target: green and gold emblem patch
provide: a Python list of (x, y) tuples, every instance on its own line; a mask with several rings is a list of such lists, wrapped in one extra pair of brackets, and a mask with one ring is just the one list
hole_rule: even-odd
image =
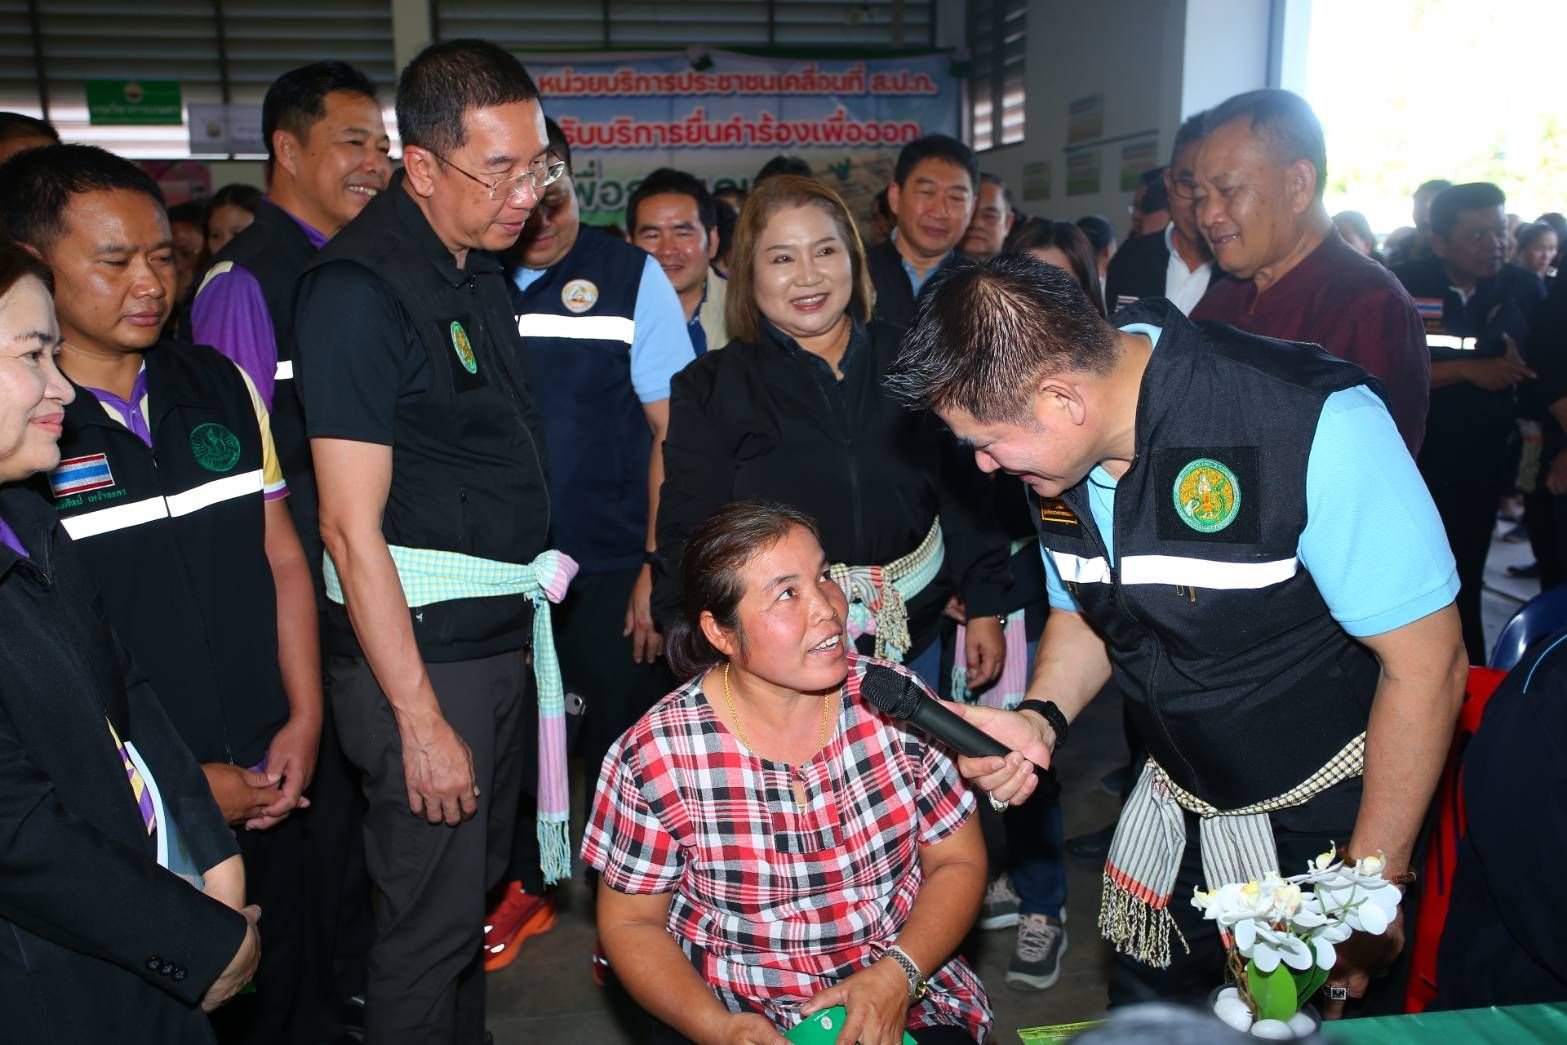
[(218, 473), (227, 472), (235, 466), (241, 454), (241, 443), (237, 436), (229, 429), (219, 423), (205, 423), (198, 426), (190, 433), (190, 445), (197, 464), (209, 471)]
[(450, 334), (453, 347), (463, 367), (469, 375), (477, 374), (477, 361), (470, 341), (461, 323), (453, 320), (450, 325)]
[(1180, 470), (1175, 479), (1172, 492), (1176, 514), (1187, 526), (1201, 533), (1213, 533), (1223, 530), (1235, 520), (1241, 506), (1241, 490), (1239, 481), (1232, 470), (1217, 460), (1205, 457), (1192, 460)]

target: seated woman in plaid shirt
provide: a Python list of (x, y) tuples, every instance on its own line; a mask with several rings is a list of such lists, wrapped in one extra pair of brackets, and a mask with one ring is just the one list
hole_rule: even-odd
[(678, 1034), (671, 1040), (784, 1045), (780, 1032), (820, 1009), (843, 1004), (848, 1014), (839, 1041), (897, 1045), (906, 1029), (920, 1045), (983, 1041), (992, 1020), (987, 997), (974, 971), (952, 953), (974, 921), (986, 884), (985, 854), (971, 796), (947, 756), (860, 699), (860, 679), (875, 661), (852, 652), (845, 641), (846, 598), (832, 579), (811, 518), (787, 507), (742, 501), (721, 509), (693, 534), (683, 557), (683, 621), (669, 636), (671, 664), (691, 680), (657, 704), (615, 744), (605, 759), (582, 859), (601, 872), (596, 915), (603, 946), (617, 975), (639, 1003)]

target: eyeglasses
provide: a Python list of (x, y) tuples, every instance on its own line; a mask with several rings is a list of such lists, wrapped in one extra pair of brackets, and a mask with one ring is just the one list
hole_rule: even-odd
[(537, 192), (559, 180), (566, 170), (566, 162), (557, 159), (538, 168), (531, 168), (518, 174), (502, 178), (492, 183), (466, 170), (445, 157), (435, 154), (436, 158), (487, 189), (491, 200), (516, 200), (530, 187)]
[(1194, 178), (1186, 176), (1174, 179), (1172, 191), (1173, 195), (1186, 200), (1195, 200), (1198, 193), (1198, 185)]

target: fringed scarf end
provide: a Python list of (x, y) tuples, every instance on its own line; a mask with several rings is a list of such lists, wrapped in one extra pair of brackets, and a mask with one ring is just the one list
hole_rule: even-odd
[(1171, 965), (1171, 939), (1172, 933), (1189, 955), (1190, 949), (1167, 906), (1157, 908), (1115, 883), (1109, 875), (1104, 874), (1099, 923), (1102, 937), (1113, 944), (1117, 951), (1151, 967), (1166, 969)]

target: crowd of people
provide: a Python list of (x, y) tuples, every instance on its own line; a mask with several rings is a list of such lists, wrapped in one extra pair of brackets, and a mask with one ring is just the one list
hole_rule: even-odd
[[(1297, 867), (1327, 849), (1381, 857), (1389, 879), (1407, 886), (1471, 665), (1486, 662), (1479, 593), (1499, 510), (1518, 498), (1545, 588), (1567, 577), (1567, 303), (1561, 215), (1520, 224), (1494, 184), (1426, 182), (1415, 193), (1414, 226), (1379, 240), (1360, 213), (1326, 211), (1323, 131), (1304, 99), (1283, 90), (1249, 91), (1183, 122), (1165, 165), (1139, 179), (1124, 242), (1108, 218), (1028, 215), (964, 142), (935, 133), (904, 145), (873, 213), (857, 215), (805, 161), (783, 155), (724, 193), (675, 166), (648, 171), (628, 196), (622, 232), (582, 222), (569, 143), (521, 63), (494, 43), (459, 39), (426, 47), (395, 87), (401, 162), (394, 166), (375, 85), (337, 60), (288, 71), (266, 93), (267, 190), (238, 185), (172, 208), (143, 168), (26, 116), (0, 113), (0, 606), (0, 828), (0, 988), (19, 1041), (483, 1042), (486, 980), (555, 924), (555, 887), (576, 871), (593, 882), (599, 944), (580, 972), (618, 981), (641, 1008), (637, 1040), (775, 1043), (800, 1020), (842, 1005), (841, 1042), (985, 1042), (993, 1020), (986, 987), (961, 953), (971, 930), (1015, 929), (1006, 985), (1046, 991), (1062, 973), (1069, 853), (1104, 862), (1100, 933), (1115, 946), (1109, 1005), (1201, 1001), (1225, 976), (1218, 931), (1187, 902), (1197, 887)], [(1100, 693), (1122, 701), (1129, 749), (1119, 824), (1068, 843), (1053, 763), (1075, 718)], [(1407, 928), (1342, 943), (1321, 1004), (1327, 1016), (1387, 1010)], [(864, 695), (887, 684), (945, 698), (1011, 754), (952, 752)], [(1567, 970), (1503, 938), (1488, 960), (1527, 1001), (1559, 995)], [(1447, 982), (1446, 1004), (1490, 1003)]]

